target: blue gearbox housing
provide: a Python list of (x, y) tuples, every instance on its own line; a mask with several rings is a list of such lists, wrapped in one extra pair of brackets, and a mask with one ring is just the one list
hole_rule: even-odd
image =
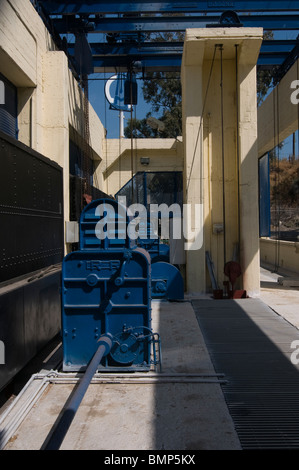
[[(80, 220), (80, 250), (69, 254), (63, 259), (62, 276), (62, 326), (63, 348), (63, 371), (84, 371), (97, 349), (100, 336), (104, 334), (112, 334), (113, 342), (110, 353), (102, 359), (99, 369), (112, 370), (147, 370), (160, 362), (160, 339), (158, 334), (152, 332), (151, 325), (151, 261), (148, 253), (128, 239), (124, 231), (128, 222), (126, 212), (115, 200), (101, 199), (92, 202), (83, 210)], [(99, 227), (106, 229), (105, 236), (99, 234)]]

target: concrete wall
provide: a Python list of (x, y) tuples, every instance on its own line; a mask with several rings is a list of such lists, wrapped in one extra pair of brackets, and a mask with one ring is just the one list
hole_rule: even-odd
[(273, 268), (279, 266), (279, 267), (299, 274), (299, 242), (293, 242), (278, 240), (267, 239), (261, 238), (260, 241), (261, 258), (261, 262), (266, 264), (272, 266)]
[[(70, 71), (65, 53), (57, 49), (43, 22), (29, 0), (7, 0), (0, 2), (0, 72), (18, 88), (18, 114), (19, 140), (62, 166), (64, 170), (64, 204), (65, 220), (69, 220), (69, 140), (71, 136), (77, 145), (83, 146), (84, 125), (83, 96), (81, 89)], [(102, 158), (103, 150), (104, 128), (93, 108), (89, 105), (90, 125), (90, 153), (99, 163)]]
[[(175, 139), (133, 139), (133, 153), (131, 149), (132, 143), (130, 139), (123, 139), (107, 139), (104, 144), (104, 157), (97, 170), (98, 179), (102, 180), (103, 191), (114, 196), (116, 192), (124, 186), (132, 177), (132, 175), (140, 171), (183, 171), (183, 147), (181, 138)], [(149, 164), (144, 166), (141, 162), (140, 159), (145, 157), (150, 159)]]
[(262, 156), (266, 153), (271, 150), (277, 145), (298, 129), (298, 106), (291, 103), (291, 94), (295, 91), (291, 87), (291, 83), (295, 80), (299, 80), (299, 58), (274, 89), (258, 108), (258, 157)]
[[(275, 147), (298, 129), (298, 105), (294, 105), (291, 101), (291, 94), (295, 91), (291, 86), (292, 82), (299, 79), (299, 60), (297, 60), (279, 83), (258, 108), (258, 157), (261, 157)], [(261, 261), (274, 266), (279, 266), (290, 271), (299, 272), (299, 255), (298, 244), (293, 242), (277, 241), (264, 238), (260, 240), (260, 253)]]

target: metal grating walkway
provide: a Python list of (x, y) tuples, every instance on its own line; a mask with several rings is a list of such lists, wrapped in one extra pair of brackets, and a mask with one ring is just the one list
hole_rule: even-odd
[(299, 449), (299, 368), (291, 363), (291, 355), (294, 351), (291, 346), (292, 341), (299, 340), (299, 331), (258, 299), (243, 299), (241, 300), (194, 300), (192, 304), (215, 369), (217, 373), (224, 373), (228, 383), (222, 386), (223, 393), (231, 415), (243, 449)]

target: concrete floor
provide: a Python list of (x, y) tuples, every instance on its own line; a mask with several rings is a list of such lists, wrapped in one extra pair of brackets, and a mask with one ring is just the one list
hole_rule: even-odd
[(294, 273), (286, 270), (280, 269), (278, 273), (273, 271), (269, 266), (261, 267), (261, 288), (260, 299), (277, 313), (297, 328), (299, 328), (299, 274)]
[[(192, 307), (189, 302), (176, 303), (160, 302), (153, 302), (153, 330), (159, 332), (162, 338), (163, 370), (158, 376), (162, 378), (172, 373), (171, 383), (139, 383), (91, 384), (83, 400), (61, 448), (71, 450), (188, 450), (225, 450), (240, 449), (240, 445), (217, 378), (208, 354)], [(50, 384), (5, 447), (6, 450), (33, 450), (41, 448), (63, 406), (74, 386), (70, 384)], [(194, 378), (189, 376), (183, 379), (181, 374), (196, 374), (200, 380), (211, 383), (193, 383)], [(202, 378), (206, 374), (213, 374), (211, 378)]]
[[(124, 382), (120, 380), (116, 383), (92, 383), (89, 388), (60, 449), (79, 450), (240, 450), (240, 444), (219, 383), (223, 378), (217, 378), (191, 304), (188, 300), (184, 302), (153, 302), (153, 330), (161, 333), (163, 369), (159, 376), (165, 379), (171, 374), (170, 382), (152, 383), (150, 378), (142, 383)], [(13, 429), (11, 422), (17, 421), (20, 408), (26, 409), (26, 417), (15, 429), (4, 450), (36, 450), (41, 448), (75, 384), (49, 383), (32, 404), (27, 406), (28, 396), (38, 393), (40, 381), (34, 381), (24, 395), (23, 399), (2, 422), (0, 417), (0, 442), (8, 428)], [(299, 288), (284, 287), (280, 279), (290, 279), (290, 274), (277, 274), (261, 268), (261, 294), (260, 299), (297, 328), (299, 328)], [(205, 382), (204, 375), (211, 374), (210, 383), (195, 383), (190, 374), (195, 374), (200, 382)], [(45, 373), (50, 366), (45, 364)]]

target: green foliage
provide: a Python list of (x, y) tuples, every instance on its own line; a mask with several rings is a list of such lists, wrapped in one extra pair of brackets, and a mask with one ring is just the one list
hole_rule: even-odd
[[(267, 94), (269, 89), (273, 83), (273, 79), (277, 70), (276, 66), (271, 68), (272, 69), (266, 69), (258, 70), (257, 73), (257, 103), (259, 106)], [(266, 31), (263, 36), (264, 40), (273, 40), (274, 36), (272, 31)]]
[(260, 105), (267, 93), (271, 85), (273, 80), (274, 71), (275, 70), (272, 69), (268, 70), (261, 70), (257, 72), (257, 104)]
[(146, 117), (146, 118), (140, 120), (135, 118), (132, 119), (132, 121), (130, 120), (129, 124), (124, 130), (124, 136), (127, 138), (131, 138), (132, 135), (134, 139), (135, 138), (151, 138), (158, 137), (158, 133), (157, 129), (152, 129), (147, 123), (147, 118), (151, 116), (149, 112)]
[[(179, 72), (153, 72), (147, 74), (144, 80), (142, 89), (145, 102), (151, 105), (151, 110), (146, 116), (146, 118), (140, 120), (134, 119), (129, 123), (124, 132), (127, 138), (135, 137), (142, 138), (156, 137), (165, 138), (175, 138), (182, 135), (182, 97), (180, 76)], [(257, 72), (257, 101), (259, 105), (266, 95), (272, 83), (275, 69), (261, 70)], [(157, 34), (150, 40), (157, 41), (183, 41), (183, 35), (175, 35), (171, 33)], [(151, 127), (149, 118), (154, 117), (164, 124), (163, 130)], [(265, 33), (264, 39), (273, 39), (273, 33), (270, 31)]]
[[(130, 138), (133, 132), (133, 136), (141, 138), (145, 137), (175, 138), (182, 134), (182, 101), (180, 75), (175, 72), (168, 72), (164, 73), (158, 72), (153, 72), (147, 74), (143, 84), (143, 94), (145, 102), (151, 104), (151, 112), (148, 113), (145, 119), (139, 120), (133, 119), (132, 123), (133, 131), (131, 133), (131, 122), (125, 129), (125, 137)], [(151, 126), (151, 117), (154, 117), (163, 124), (159, 129)]]
[(292, 159), (285, 159), (278, 160), (270, 159), (271, 170), (270, 172), (271, 194), (271, 204), (279, 203), (291, 207), (295, 204), (297, 207), (299, 200), (299, 160), (292, 161)]

